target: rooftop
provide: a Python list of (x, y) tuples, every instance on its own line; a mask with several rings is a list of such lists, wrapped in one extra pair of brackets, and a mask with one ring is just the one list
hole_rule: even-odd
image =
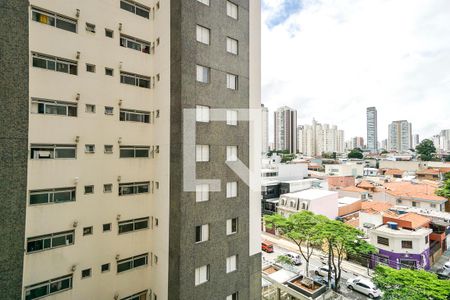
[(321, 198), (332, 195), (336, 195), (336, 199), (338, 194), (338, 193), (333, 191), (329, 191), (320, 189), (310, 189), (306, 190), (292, 193), (287, 193), (280, 196), (283, 197), (296, 198), (300, 199), (313, 200), (320, 198)]
[(390, 235), (412, 236), (414, 236), (419, 237), (429, 235), (432, 231), (431, 229), (422, 227), (415, 230), (410, 230), (401, 228), (397, 229), (395, 229), (389, 228), (387, 224), (383, 224), (376, 228), (372, 229), (372, 231), (375, 231), (383, 233)]
[(428, 184), (423, 183), (401, 182), (391, 182), (383, 184), (387, 193), (395, 196), (411, 198), (424, 200), (445, 202), (448, 200), (446, 198), (435, 195), (436, 186)]
[(368, 213), (378, 213), (388, 211), (391, 207), (392, 209), (393, 205), (389, 203), (385, 202), (373, 201), (363, 201), (361, 207), (361, 211)]
[(387, 169), (384, 174), (387, 175), (404, 175), (402, 174), (406, 172), (405, 171), (398, 169)]
[(347, 186), (349, 187), (340, 188), (341, 191), (356, 192), (363, 193), (367, 193), (367, 190), (365, 190), (361, 188), (354, 186)]
[(388, 211), (384, 216), (389, 218), (392, 219), (396, 220), (409, 222), (412, 229), (416, 229), (416, 228), (428, 226), (431, 220), (430, 218), (417, 214), (413, 212), (409, 212), (405, 214), (399, 214), (393, 211)]
[(362, 180), (358, 185), (357, 183), (357, 187), (362, 188), (373, 188), (376, 186), (370, 182), (366, 180)]
[(338, 206), (342, 206), (350, 204), (357, 202), (361, 200), (360, 198), (350, 197), (343, 197), (338, 199)]

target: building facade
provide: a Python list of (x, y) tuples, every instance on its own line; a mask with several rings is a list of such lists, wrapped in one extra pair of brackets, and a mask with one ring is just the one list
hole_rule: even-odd
[[(260, 3), (256, 0), (229, 1), (209, 0), (194, 1), (116, 0), (112, 2), (32, 0), (22, 4), (7, 2), (1, 31), (12, 42), (1, 46), (6, 63), (1, 73), (5, 88), (1, 90), (2, 100), (11, 102), (11, 110), (2, 112), (3, 134), (0, 176), (12, 189), (1, 193), (1, 201), (6, 209), (1, 210), (2, 235), (8, 237), (8, 246), (0, 255), (3, 262), (0, 271), (4, 299), (39, 299), (48, 296), (54, 299), (204, 299), (260, 299), (259, 191), (255, 194), (224, 162), (238, 159), (252, 168), (253, 153), (261, 153), (260, 146), (251, 144), (250, 134), (261, 135), (249, 127), (249, 122), (237, 120), (238, 109), (260, 109)], [(183, 176), (187, 164), (196, 169), (197, 178), (216, 178), (221, 180), (220, 190), (212, 193), (208, 184), (196, 184), (193, 189), (184, 189)], [(183, 109), (194, 111), (193, 123), (197, 132), (191, 155), (184, 154)], [(210, 122), (209, 110), (226, 109), (226, 121)]]
[(366, 112), (367, 120), (367, 149), (371, 151), (372, 152), (377, 152), (378, 148), (378, 144), (377, 125), (377, 111), (375, 107), (368, 107)]
[(297, 153), (297, 111), (286, 106), (278, 108), (274, 113), (274, 136), (275, 150), (287, 150), (291, 153)]
[(441, 130), (440, 135), (440, 149), (445, 152), (450, 152), (450, 129), (444, 129), (446, 130)]
[(262, 137), (262, 153), (267, 153), (269, 150), (269, 142), (268, 144), (269, 139), (269, 135), (268, 112), (269, 114), (268, 108), (261, 104), (261, 119), (262, 125), (261, 123)]
[(398, 121), (393, 121), (388, 127), (388, 151), (395, 151), (400, 153), (407, 151), (412, 148), (412, 124), (405, 120)]
[(412, 148), (415, 149), (420, 142), (419, 135), (420, 134), (414, 134), (412, 137)]

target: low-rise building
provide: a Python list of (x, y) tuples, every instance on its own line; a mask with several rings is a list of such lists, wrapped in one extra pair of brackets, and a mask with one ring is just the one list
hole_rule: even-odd
[(339, 189), (355, 185), (355, 177), (353, 176), (328, 176), (327, 181), (329, 190), (339, 190)]
[(327, 175), (346, 176), (352, 176), (356, 177), (359, 176), (363, 176), (364, 167), (363, 162), (348, 162), (344, 164), (333, 164), (325, 165), (325, 172)]
[(349, 186), (348, 187), (340, 188), (339, 191), (338, 189), (339, 197), (350, 197), (359, 198), (363, 200), (365, 200), (369, 199), (369, 193), (367, 190), (354, 186)]
[(373, 264), (382, 263), (397, 269), (404, 267), (419, 269), (430, 269), (429, 248), (429, 236), (432, 232), (432, 230), (425, 227), (411, 228), (405, 228), (399, 227), (397, 223), (391, 222), (369, 230), (370, 243), (379, 249), (379, 253), (373, 256)]
[(338, 215), (338, 192), (316, 189), (312, 188), (304, 191), (284, 194), (280, 196), (280, 202), (278, 208), (278, 212), (282, 215), (286, 217), (293, 213), (303, 210), (307, 210), (317, 214), (323, 215), (331, 219), (335, 219)]
[(343, 197), (338, 199), (338, 217), (343, 217), (361, 210), (362, 201), (360, 198), (350, 197)]
[(429, 169), (424, 169), (416, 172), (416, 175), (418, 179), (423, 180), (429, 180), (436, 181), (443, 180), (446, 173), (450, 172), (450, 168), (427, 168)]

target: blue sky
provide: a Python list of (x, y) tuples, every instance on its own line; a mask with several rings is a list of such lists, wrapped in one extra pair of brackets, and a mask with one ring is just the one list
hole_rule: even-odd
[(399, 0), (395, 1), (373, 0), (262, 0), (262, 102), (272, 111), (283, 104), (298, 109), (299, 124), (310, 123), (314, 116), (319, 122), (334, 124), (345, 130), (347, 139), (353, 136), (366, 136), (365, 109), (369, 106), (377, 106), (379, 139), (387, 138), (387, 124), (394, 120), (406, 119), (412, 123), (414, 133), (419, 133), (423, 139), (450, 127), (450, 0)]

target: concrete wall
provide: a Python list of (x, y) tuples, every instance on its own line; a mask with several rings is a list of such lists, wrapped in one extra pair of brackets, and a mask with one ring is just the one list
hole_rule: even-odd
[(0, 63), (2, 67), (0, 73), (0, 99), (2, 106), (0, 113), (0, 239), (1, 250), (0, 255), (0, 283), (1, 299), (21, 299), (24, 244), (26, 200), (28, 127), (28, 101), (29, 97), (28, 90), (29, 82), (28, 59), (28, 1), (1, 1), (2, 17), (0, 21), (0, 34), (2, 42), (0, 44)]

